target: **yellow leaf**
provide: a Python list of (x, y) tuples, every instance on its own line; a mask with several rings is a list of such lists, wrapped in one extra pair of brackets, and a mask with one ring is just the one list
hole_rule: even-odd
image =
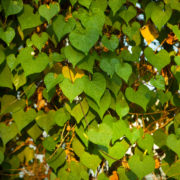
[(75, 74), (72, 69), (71, 69), (67, 66), (63, 66), (62, 71), (63, 76), (66, 78), (68, 78), (73, 82), (78, 78), (82, 78), (84, 75), (84, 71), (77, 68), (75, 68)]
[(74, 83), (74, 77), (75, 79), (73, 71), (67, 66), (63, 66), (62, 71), (62, 73), (64, 77), (69, 79), (73, 81)]
[(144, 39), (147, 41), (148, 45), (157, 38), (158, 38), (159, 35), (158, 32), (153, 24), (148, 23), (140, 29), (140, 31)]

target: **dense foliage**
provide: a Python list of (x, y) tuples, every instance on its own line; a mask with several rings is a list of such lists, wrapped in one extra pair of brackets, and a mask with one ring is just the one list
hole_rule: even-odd
[(180, 0), (31, 0), (1, 0), (0, 7), (0, 142), (0, 173), (1, 179), (38, 179), (84, 180), (96, 178), (100, 180), (111, 179), (142, 179), (148, 176), (159, 178), (180, 179), (180, 94), (180, 17)]

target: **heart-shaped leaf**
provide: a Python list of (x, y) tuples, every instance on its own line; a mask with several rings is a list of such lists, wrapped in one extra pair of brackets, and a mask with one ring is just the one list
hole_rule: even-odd
[(161, 71), (162, 67), (163, 68), (170, 63), (170, 57), (169, 53), (165, 50), (164, 49), (160, 50), (161, 51), (156, 54), (154, 54), (153, 50), (151, 48), (147, 47), (144, 52), (147, 59), (152, 65), (158, 69), (158, 71)]
[(127, 115), (128, 111), (129, 113), (129, 108), (128, 104), (125, 99), (122, 93), (123, 92), (120, 92), (117, 97), (116, 100), (116, 111), (117, 113), (120, 117), (121, 118), (126, 115)]
[(14, 113), (13, 114), (14, 122), (15, 120), (18, 130), (20, 131), (24, 128), (34, 120), (36, 116), (36, 112), (35, 110), (31, 108), (32, 109), (30, 109), (26, 112), (25, 112), (22, 110), (19, 111)]
[(76, 50), (70, 46), (66, 46), (64, 50), (65, 55), (69, 62), (70, 61), (71, 62), (74, 67), (75, 67), (76, 64), (82, 60), (85, 56), (84, 54)]
[(84, 83), (84, 92), (93, 99), (95, 100), (98, 105), (99, 105), (100, 101), (101, 98), (105, 91), (106, 87), (106, 81), (103, 75), (99, 73), (94, 73), (93, 78), (91, 81), (86, 77), (85, 76)]
[(103, 45), (111, 51), (113, 51), (118, 47), (119, 43), (119, 39), (116, 37), (118, 36), (112, 35), (110, 39), (107, 38), (107, 36), (103, 36), (102, 39), (102, 41)]
[(110, 141), (112, 137), (112, 129), (105, 123), (101, 123), (98, 127), (94, 128), (95, 127), (89, 128), (89, 129), (87, 133), (87, 135), (90, 141), (91, 141), (96, 144), (100, 145), (109, 146)]
[(77, 66), (78, 66), (79, 69), (87, 70), (89, 72), (93, 74), (93, 69), (94, 63), (96, 58), (98, 58), (98, 56), (96, 52), (95, 51), (91, 54), (88, 54), (88, 56), (86, 56), (83, 60), (79, 62)]
[(128, 24), (128, 23), (132, 18), (136, 16), (137, 12), (135, 8), (133, 6), (129, 6), (128, 9), (123, 9), (119, 14), (120, 17)]
[(110, 75), (111, 79), (115, 71), (116, 64), (120, 63), (119, 62), (119, 59), (109, 56), (111, 57), (108, 57), (107, 55), (103, 57), (102, 58), (100, 62), (100, 68), (109, 75)]
[(12, 139), (18, 134), (18, 129), (15, 123), (12, 123), (10, 126), (6, 126), (5, 123), (0, 123), (0, 136), (2, 140), (4, 145)]
[(54, 119), (55, 117), (55, 121), (58, 126), (63, 126), (66, 121), (70, 119), (70, 114), (64, 109), (66, 108), (61, 108), (57, 110)]
[(141, 137), (143, 132), (142, 129), (138, 129), (134, 127), (133, 129), (129, 129), (129, 128), (126, 130), (125, 135), (129, 140), (131, 143), (132, 144), (133, 144)]
[(6, 65), (5, 67), (1, 65), (0, 68), (0, 87), (5, 87), (13, 89), (12, 82), (12, 74), (8, 66)]
[(155, 162), (153, 158), (149, 156), (145, 156), (141, 162), (139, 155), (138, 157), (138, 155), (134, 155), (129, 159), (128, 163), (130, 167), (130, 168), (141, 180), (145, 175), (149, 174), (154, 171), (155, 167)]
[(146, 111), (146, 107), (149, 102), (151, 98), (151, 93), (150, 91), (146, 86), (142, 85), (138, 88), (137, 92), (136, 90), (135, 92), (132, 88), (128, 87), (125, 92), (126, 98), (130, 101), (139, 105), (140, 106)]
[(166, 143), (169, 148), (175, 152), (178, 156), (179, 158), (180, 156), (180, 140), (176, 138), (175, 134), (172, 134), (167, 137), (167, 142)]
[(117, 65), (116, 63), (115, 70), (115, 71), (119, 77), (120, 77), (127, 82), (128, 82), (128, 80), (130, 76), (132, 73), (132, 69), (131, 65), (130, 65), (127, 63), (118, 63)]
[(35, 73), (39, 73), (43, 71), (45, 69), (49, 62), (49, 58), (45, 53), (41, 53), (36, 57), (35, 57), (31, 54), (34, 53), (33, 49), (31, 47), (27, 47), (23, 49), (22, 49), (19, 54), (17, 58), (20, 63), (21, 61), (21, 64), (25, 72), (26, 77), (27, 76)]
[(65, 17), (61, 15), (57, 16), (53, 21), (53, 29), (55, 33), (55, 34), (57, 37), (57, 38), (59, 42), (65, 35), (69, 33), (74, 29), (75, 25), (75, 20), (72, 18), (68, 19), (67, 23), (65, 20)]
[(79, 4), (80, 4), (85, 7), (89, 9), (90, 3), (91, 5), (92, 0), (78, 0)]
[(131, 25), (127, 25), (127, 27), (124, 23), (123, 25), (122, 28), (123, 33), (127, 35), (128, 36), (130, 40), (135, 41), (136, 45), (138, 46), (141, 42), (141, 38), (139, 28), (140, 30), (140, 24), (137, 22), (133, 22)]
[(113, 12), (113, 15), (117, 14), (116, 13), (126, 1), (127, 0), (109, 0), (109, 5)]
[(4, 10), (5, 12), (6, 17), (8, 17), (10, 15), (18, 14), (23, 8), (23, 1), (21, 0), (2, 0), (1, 2)]
[(83, 100), (76, 105), (71, 110), (71, 107), (67, 104), (65, 104), (65, 107), (70, 114), (76, 119), (77, 123), (81, 123), (79, 122), (84, 118), (85, 118), (86, 115), (89, 109), (89, 106), (85, 98)]
[(161, 90), (162, 91), (157, 91), (157, 97), (160, 101), (160, 102), (163, 106), (165, 102), (169, 101), (172, 96), (172, 93), (169, 91), (165, 93)]
[(87, 98), (88, 103), (90, 107), (96, 111), (99, 115), (101, 119), (102, 119), (105, 112), (106, 112), (109, 107), (111, 103), (111, 95), (109, 91), (107, 89), (104, 94), (100, 100), (99, 107), (98, 106), (96, 103), (89, 98)]
[(151, 153), (152, 152), (153, 142), (154, 144), (153, 137), (149, 134), (145, 134), (145, 136), (140, 138), (140, 140), (139, 138), (137, 142), (139, 146), (139, 147), (143, 149), (144, 150), (148, 150), (148, 153)]
[(6, 42), (7, 45), (9, 46), (11, 42), (14, 38), (15, 36), (15, 32), (13, 28), (10, 27), (9, 26), (5, 32), (2, 27), (1, 29), (0, 27), (0, 39), (1, 39)]
[(21, 0), (2, 0), (1, 2), (4, 10), (5, 12), (6, 17), (7, 17), (14, 14), (18, 14), (23, 8), (23, 1)]
[(49, 73), (45, 76), (44, 81), (44, 82), (46, 86), (48, 92), (53, 88), (64, 79), (63, 75), (62, 74), (58, 75), (53, 73)]
[(48, 40), (48, 36), (49, 37), (47, 33), (45, 32), (43, 32), (39, 35), (35, 33), (34, 33), (31, 38), (31, 42), (36, 48), (37, 46), (37, 48), (41, 53), (41, 50), (45, 44)]
[(153, 6), (153, 9), (150, 11), (152, 11), (151, 18), (154, 23), (158, 28), (160, 31), (162, 27), (164, 25), (165, 25), (170, 18), (172, 14), (172, 10), (170, 6), (166, 5), (165, 8), (165, 9), (157, 5), (158, 6)]
[(107, 155), (103, 153), (100, 153), (105, 157), (106, 161), (107, 159), (110, 166), (111, 166), (113, 162), (117, 161), (115, 160), (114, 160), (111, 158), (109, 157), (112, 157), (116, 159), (121, 159), (125, 154), (129, 147), (129, 144), (124, 140), (120, 141), (122, 142), (116, 142), (113, 146), (108, 148), (108, 153)]
[(70, 33), (69, 38), (72, 45), (77, 49), (83, 52), (87, 55), (87, 54), (91, 48), (92, 48), (97, 41), (99, 37), (99, 32), (96, 28), (90, 27), (92, 28), (83, 29), (83, 28), (78, 26), (78, 29), (76, 26), (76, 29)]
[(66, 78), (65, 78), (61, 84), (60, 83), (60, 88), (61, 88), (64, 94), (70, 101), (71, 103), (74, 99), (74, 98), (82, 93), (84, 89), (84, 84), (83, 79), (81, 79), (79, 78), (74, 81), (74, 83), (70, 82), (72, 81), (70, 80)]
[(22, 85), (26, 84), (27, 80), (25, 75), (23, 71), (23, 74), (22, 72), (18, 72), (13, 76), (12, 81), (17, 91), (21, 86), (24, 86)]
[(156, 79), (152, 79), (151, 78), (150, 83), (158, 89), (163, 90), (165, 90), (165, 81), (163, 76), (159, 75), (158, 75), (154, 78)]
[(40, 6), (39, 9), (39, 14), (47, 20), (48, 22), (49, 23), (52, 18), (56, 15), (57, 15), (60, 10), (60, 8), (59, 3), (54, 3), (56, 2), (52, 3), (51, 3), (48, 5), (45, 4)]
[(34, 14), (33, 11), (33, 7), (29, 5), (25, 4), (24, 7), (23, 13), (22, 13), (18, 16), (18, 20), (21, 26), (22, 31), (23, 30), (36, 27), (37, 26), (38, 26), (44, 22), (41, 19), (39, 14), (37, 13)]

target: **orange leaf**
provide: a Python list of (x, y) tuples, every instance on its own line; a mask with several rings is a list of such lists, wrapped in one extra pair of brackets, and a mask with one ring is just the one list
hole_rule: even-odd
[(116, 171), (113, 171), (113, 174), (108, 178), (111, 180), (119, 180), (119, 178)]

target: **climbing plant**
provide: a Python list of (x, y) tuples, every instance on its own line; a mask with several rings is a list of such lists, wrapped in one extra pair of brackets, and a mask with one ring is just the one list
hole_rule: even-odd
[(96, 179), (100, 180), (111, 179), (141, 179), (145, 178), (170, 179), (180, 179), (180, 85), (180, 18), (180, 0), (0, 0), (0, 173), (1, 179), (42, 179), (79, 180)]

